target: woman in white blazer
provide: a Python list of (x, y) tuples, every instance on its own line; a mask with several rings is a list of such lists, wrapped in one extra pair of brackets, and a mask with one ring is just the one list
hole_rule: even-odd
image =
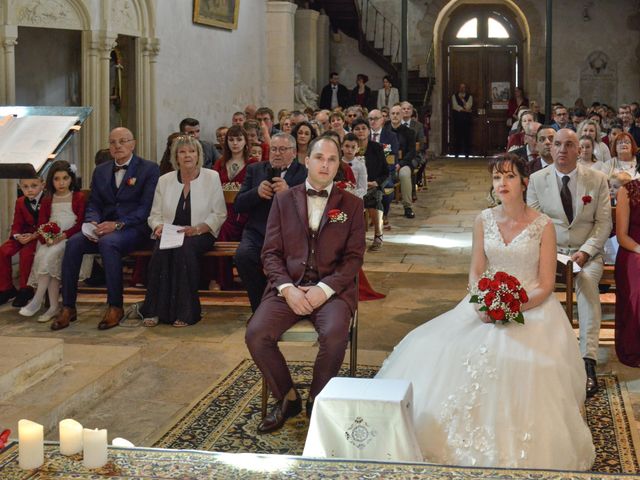
[[(219, 174), (212, 170), (202, 168), (203, 152), (200, 142), (192, 136), (182, 135), (175, 139), (171, 148), (171, 162), (176, 170), (161, 176), (157, 185), (148, 222), (156, 242), (150, 262), (147, 291), (141, 312), (144, 317), (144, 326), (155, 326), (160, 322), (179, 327), (195, 324), (201, 318), (201, 307), (198, 294), (201, 258), (213, 245), (227, 214)], [(176, 231), (184, 236), (181, 246), (166, 249), (160, 248), (164, 228), (169, 229), (168, 225), (180, 227)]]
[(400, 101), (398, 89), (392, 86), (391, 80), (389, 76), (383, 76), (383, 88), (378, 90), (377, 107), (379, 110), (386, 106), (390, 109), (392, 107)]

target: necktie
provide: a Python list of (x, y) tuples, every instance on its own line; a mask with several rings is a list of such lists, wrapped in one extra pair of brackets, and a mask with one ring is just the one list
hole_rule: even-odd
[(128, 168), (128, 165), (121, 165), (123, 166), (114, 165), (114, 173), (119, 171), (121, 170), (125, 170), (125, 172)]
[(373, 138), (372, 139), (373, 141), (378, 142), (379, 133), (375, 132), (372, 135)]
[(563, 185), (560, 192), (561, 199), (564, 210), (568, 220), (568, 223), (571, 224), (573, 220), (572, 196), (568, 186), (570, 179), (569, 175), (562, 176), (562, 181)]
[(316, 191), (316, 190), (311, 189), (307, 189), (307, 195), (310, 197), (322, 197), (327, 198), (328, 194), (327, 190)]

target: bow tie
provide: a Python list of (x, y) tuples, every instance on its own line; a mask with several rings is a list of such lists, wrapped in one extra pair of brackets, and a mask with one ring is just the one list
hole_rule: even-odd
[(319, 197), (328, 198), (328, 194), (327, 190), (316, 191), (316, 190), (311, 189), (307, 189), (307, 195), (310, 197)]
[(36, 199), (33, 199), (29, 200), (29, 203), (34, 207), (36, 207), (38, 204), (38, 200)]
[(114, 173), (115, 173), (121, 170), (125, 170), (125, 172), (128, 168), (128, 165), (121, 165), (123, 166), (114, 165)]

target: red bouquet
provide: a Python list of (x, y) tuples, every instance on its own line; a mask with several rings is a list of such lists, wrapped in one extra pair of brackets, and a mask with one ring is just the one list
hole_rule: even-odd
[(51, 245), (56, 238), (61, 234), (61, 230), (58, 224), (54, 222), (49, 222), (42, 225), (38, 228), (37, 232), (39, 236), (43, 239), (45, 243)]
[(487, 272), (480, 278), (476, 287), (472, 289), (471, 294), (470, 303), (476, 303), (481, 305), (479, 311), (486, 311), (488, 315), (494, 323), (499, 322), (505, 323), (511, 320), (524, 325), (524, 317), (521, 310), (521, 306), (529, 300), (526, 292), (520, 283), (518, 279), (504, 272), (500, 271), (493, 274)]

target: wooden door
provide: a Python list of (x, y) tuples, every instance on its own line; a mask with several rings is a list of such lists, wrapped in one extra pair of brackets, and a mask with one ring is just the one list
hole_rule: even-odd
[(505, 150), (508, 135), (506, 100), (512, 96), (516, 78), (516, 46), (450, 46), (448, 50), (449, 60), (446, 87), (448, 92), (447, 99), (447, 152), (452, 153), (452, 140), (451, 97), (461, 83), (466, 83), (468, 91), (473, 97), (472, 155), (488, 156)]

